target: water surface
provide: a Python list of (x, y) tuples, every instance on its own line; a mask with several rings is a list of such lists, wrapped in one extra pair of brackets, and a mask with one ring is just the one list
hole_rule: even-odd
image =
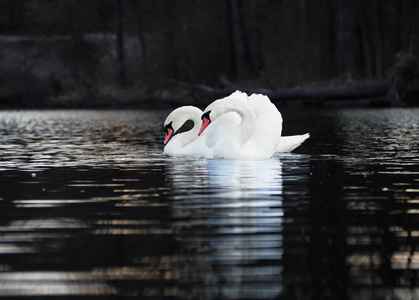
[(419, 109), (282, 109), (285, 134), (300, 134), (309, 131), (312, 137), (292, 154), (281, 154), (267, 160), (240, 160), (174, 159), (163, 154), (162, 142), (163, 138), (162, 123), (169, 111), (0, 111), (0, 175), (2, 191), (0, 197), (0, 296), (30, 296), (67, 298), (206, 299), (419, 299), (419, 256), (417, 252), (419, 231)]

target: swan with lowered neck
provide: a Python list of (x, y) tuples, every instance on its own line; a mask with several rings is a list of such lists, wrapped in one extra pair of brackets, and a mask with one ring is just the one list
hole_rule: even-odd
[[(225, 115), (216, 121), (208, 131), (200, 137), (198, 134), (201, 122), (202, 111), (198, 108), (193, 106), (183, 106), (176, 109), (169, 114), (164, 123), (165, 138), (164, 141), (164, 153), (173, 156), (201, 156), (201, 149), (206, 145), (211, 145), (215, 143), (218, 137), (220, 137), (234, 127), (241, 121), (237, 114), (231, 113)], [(180, 130), (187, 121), (193, 121), (193, 126), (189, 131), (180, 132)]]
[[(171, 155), (199, 155), (199, 144), (194, 142), (198, 138), (199, 124), (201, 122), (200, 117), (202, 115), (202, 111), (198, 108), (193, 106), (184, 106), (174, 110), (169, 114), (164, 123), (165, 138), (164, 141), (164, 153)], [(178, 130), (189, 120), (193, 121), (193, 127), (189, 130), (178, 134)]]
[(276, 152), (291, 152), (309, 137), (309, 134), (281, 137), (282, 125), (282, 116), (273, 103), (266, 96), (258, 94), (254, 94), (248, 97), (248, 101), (243, 101), (243, 95), (247, 97), (246, 93), (236, 92), (225, 98), (213, 102), (206, 108), (202, 116), (202, 125), (198, 134), (202, 134), (206, 128), (211, 128), (210, 124), (227, 113), (236, 112), (241, 117), (241, 122), (222, 138), (212, 145), (204, 145), (201, 151), (201, 156), (209, 158), (267, 158), (272, 156)]

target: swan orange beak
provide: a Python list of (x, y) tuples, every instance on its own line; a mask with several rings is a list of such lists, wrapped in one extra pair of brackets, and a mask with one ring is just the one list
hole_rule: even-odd
[(199, 137), (202, 133), (211, 122), (211, 120), (205, 117), (203, 117), (202, 120), (202, 124), (200, 129), (198, 133)]
[(173, 132), (175, 132), (171, 129), (170, 128), (166, 128), (165, 138), (164, 141), (164, 145), (166, 145), (173, 135)]

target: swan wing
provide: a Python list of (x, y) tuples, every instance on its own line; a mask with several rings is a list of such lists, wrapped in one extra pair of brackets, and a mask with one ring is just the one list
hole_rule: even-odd
[(267, 96), (259, 94), (253, 94), (248, 98), (248, 103), (255, 112), (256, 116), (255, 130), (252, 136), (251, 141), (253, 143), (260, 149), (265, 149), (266, 151), (274, 153), (279, 141), (279, 137), (281, 136), (282, 128), (282, 116), (276, 107), (270, 100)]

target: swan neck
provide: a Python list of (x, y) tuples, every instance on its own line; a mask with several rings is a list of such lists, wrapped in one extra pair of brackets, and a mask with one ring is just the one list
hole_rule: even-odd
[(167, 145), (166, 145), (168, 149), (173, 149), (173, 151), (178, 151), (192, 142), (197, 139), (201, 121), (200, 119), (202, 112), (199, 108), (192, 106), (184, 106), (177, 109), (170, 114), (167, 119), (165, 123), (172, 120), (175, 131), (179, 130), (182, 125), (189, 120), (193, 121), (193, 126), (190, 130), (180, 133), (176, 133), (171, 139)]
[(185, 132), (180, 133), (176, 135), (172, 138), (178, 140), (179, 146), (181, 148), (186, 146), (192, 142), (198, 137), (198, 133), (200, 128), (200, 118), (195, 116), (193, 116), (188, 119), (194, 123), (193, 128)]
[(235, 105), (232, 110), (238, 113), (241, 118), (241, 121), (237, 127), (234, 135), (237, 140), (238, 144), (242, 145), (244, 143), (251, 137), (255, 129), (256, 117), (255, 112), (248, 105), (244, 103), (240, 103), (240, 105)]

